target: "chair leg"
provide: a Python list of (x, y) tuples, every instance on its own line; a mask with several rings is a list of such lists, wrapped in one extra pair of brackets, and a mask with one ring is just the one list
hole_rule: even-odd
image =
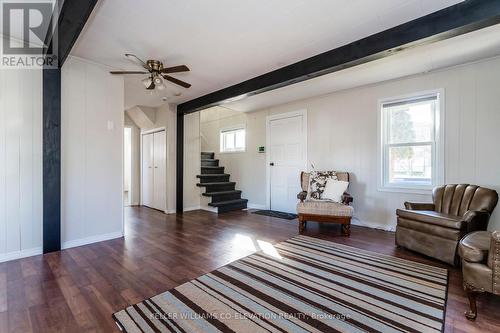
[(469, 302), (469, 310), (465, 312), (465, 317), (469, 320), (473, 321), (477, 318), (477, 313), (476, 298), (479, 292), (473, 288), (465, 284), (464, 283), (464, 288), (468, 298)]
[(306, 228), (306, 223), (307, 223), (303, 217), (304, 216), (299, 215), (299, 219), (298, 217), (299, 223), (299, 233), (303, 233)]
[(350, 228), (351, 220), (350, 217), (347, 221), (347, 223), (343, 224), (342, 225), (342, 235), (347, 236), (349, 237), (350, 235)]

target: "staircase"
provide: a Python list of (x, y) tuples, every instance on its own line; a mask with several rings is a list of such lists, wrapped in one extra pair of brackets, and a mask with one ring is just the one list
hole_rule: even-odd
[(219, 166), (219, 160), (214, 159), (214, 152), (201, 152), (201, 174), (196, 176), (199, 180), (198, 187), (205, 187), (205, 191), (202, 195), (211, 199), (208, 205), (215, 208), (218, 213), (222, 213), (237, 210), (246, 209), (248, 200), (241, 198), (241, 191), (235, 189), (236, 182), (229, 182), (230, 176), (231, 175), (224, 173), (224, 167)]

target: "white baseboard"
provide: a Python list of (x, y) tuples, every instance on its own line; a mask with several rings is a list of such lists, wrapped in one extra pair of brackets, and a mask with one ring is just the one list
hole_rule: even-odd
[(118, 231), (120, 232), (116, 232), (98, 235), (88, 237), (84, 238), (67, 241), (63, 242), (61, 248), (62, 249), (66, 249), (85, 245), (103, 241), (119, 238), (123, 237), (123, 231)]
[(214, 213), (218, 213), (218, 209), (217, 207), (205, 206), (200, 206), (200, 209), (206, 211)]
[(354, 225), (366, 227), (374, 229), (377, 229), (387, 231), (395, 231), (396, 227), (394, 225), (388, 224), (382, 224), (374, 222), (370, 222), (365, 220), (359, 220), (358, 218), (354, 217), (352, 220), (351, 224)]
[(200, 206), (195, 206), (191, 207), (186, 207), (182, 210), (185, 212), (196, 210), (200, 210), (201, 209)]
[(266, 205), (250, 203), (247, 203), (247, 208), (250, 209), (254, 209), (265, 210), (267, 209)]
[(37, 255), (41, 255), (43, 253), (43, 249), (40, 247), (36, 247), (38, 248), (34, 248), (16, 251), (11, 252), (2, 254), (0, 254), (0, 262), (4, 262), (23, 258)]

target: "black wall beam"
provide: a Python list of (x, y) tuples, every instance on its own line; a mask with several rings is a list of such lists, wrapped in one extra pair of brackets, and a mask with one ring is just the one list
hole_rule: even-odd
[(50, 51), (57, 47), (58, 64), (57, 68), (43, 68), (43, 123), (42, 127), (43, 133), (43, 253), (61, 250), (61, 244), (61, 68), (83, 28), (95, 5), (98, 0), (65, 0), (61, 9), (59, 0), (55, 8), (60, 8), (57, 25), (55, 29), (55, 35), (51, 34), (46, 39)]
[(183, 180), (184, 174), (183, 170), (184, 166), (184, 114), (177, 114), (176, 137), (176, 212), (182, 215), (183, 211)]
[(43, 252), (46, 253), (61, 250), (61, 175), (61, 70), (59, 69), (44, 69), (43, 72), (43, 182)]
[(262, 93), (330, 73), (389, 56), (397, 52), (413, 47), (447, 39), (500, 23), (500, 0), (468, 0), (365, 38), (265, 74), (178, 105), (178, 113), (186, 114), (230, 102), (233, 100)]

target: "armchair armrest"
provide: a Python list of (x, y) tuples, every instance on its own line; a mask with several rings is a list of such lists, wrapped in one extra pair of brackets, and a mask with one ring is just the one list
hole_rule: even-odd
[(488, 259), (488, 266), (492, 269), (493, 273), (493, 294), (500, 294), (500, 231), (493, 231), (491, 236), (489, 256)]
[(301, 191), (301, 192), (297, 194), (297, 199), (298, 199), (302, 202), (306, 199), (307, 195), (307, 191)]
[(474, 211), (470, 210), (465, 213), (463, 217), (463, 221), (465, 221), (467, 226), (467, 233), (474, 232), (472, 231), (477, 231), (486, 230), (489, 222), (490, 214), (489, 212), (483, 210), (479, 211)]
[(353, 198), (349, 193), (345, 192), (342, 196), (342, 203), (346, 205), (348, 205), (353, 202)]
[(434, 211), (435, 209), (435, 205), (432, 203), (421, 203), (409, 202), (405, 202), (404, 205), (406, 209), (411, 210), (425, 210)]

